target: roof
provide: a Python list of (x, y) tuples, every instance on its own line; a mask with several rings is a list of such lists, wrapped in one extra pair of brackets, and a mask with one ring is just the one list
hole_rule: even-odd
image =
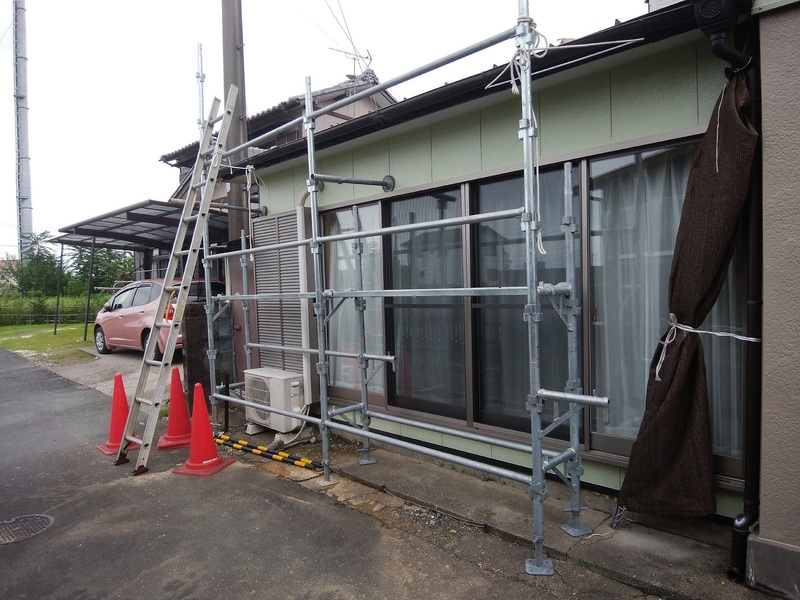
[[(60, 228), (59, 232), (64, 234), (50, 241), (73, 246), (91, 246), (93, 242), (98, 247), (132, 251), (149, 249), (172, 250), (183, 208), (183, 203), (147, 200), (75, 224)], [(213, 210), (208, 214), (209, 236), (211, 243), (221, 243), (227, 241), (228, 236), (227, 213)]]
[[(296, 118), (305, 109), (305, 95), (296, 95), (268, 109), (248, 117), (247, 124), (249, 139), (254, 139)], [(354, 94), (378, 85), (379, 81), (375, 73), (370, 69), (366, 69), (363, 73), (348, 80), (330, 87), (314, 91), (312, 95), (317, 100), (336, 98), (348, 94)], [(195, 141), (181, 148), (168, 153), (161, 156), (159, 160), (175, 167), (191, 166), (195, 159), (197, 154), (199, 142)], [(387, 104), (393, 104), (398, 101), (387, 91), (375, 93), (384, 95)]]
[[(681, 2), (674, 5), (616, 25), (560, 46), (557, 52), (552, 51), (536, 60), (533, 78), (537, 79), (568, 70), (579, 65), (673, 37), (698, 28), (692, 2)], [(440, 87), (321, 131), (315, 133), (315, 149), (322, 150), (427, 116), (507, 90), (505, 86), (491, 86), (508, 66), (500, 66), (492, 69)], [(276, 165), (307, 154), (306, 140), (297, 140), (264, 151), (239, 162), (237, 166), (251, 165), (259, 169)], [(638, 40), (611, 48), (607, 45), (601, 54), (592, 44), (607, 44), (621, 40)], [(223, 180), (237, 178), (235, 175), (220, 175)]]

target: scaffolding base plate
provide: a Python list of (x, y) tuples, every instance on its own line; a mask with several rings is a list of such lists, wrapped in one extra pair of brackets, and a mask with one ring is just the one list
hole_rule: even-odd
[(573, 537), (580, 537), (592, 533), (592, 529), (582, 524), (575, 525), (571, 523), (569, 524), (563, 524), (559, 527), (568, 534)]
[(537, 560), (530, 558), (532, 559), (526, 559), (525, 563), (526, 573), (530, 575), (553, 575), (554, 573), (553, 564), (551, 560), (545, 559), (542, 560), (540, 565), (536, 565)]

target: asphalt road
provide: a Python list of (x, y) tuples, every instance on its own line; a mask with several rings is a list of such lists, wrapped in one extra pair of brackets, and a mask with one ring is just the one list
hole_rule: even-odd
[(0, 348), (0, 521), (26, 515), (46, 514), (55, 520), (50, 527), (30, 538), (0, 545), (0, 597), (5, 599), (184, 598), (232, 597), (317, 599), (386, 598), (643, 598), (638, 590), (562, 564), (557, 577), (527, 577), (520, 567), (531, 550), (405, 505), (402, 501), (352, 482), (342, 481), (329, 489), (313, 478), (300, 483), (253, 460), (240, 460), (212, 477), (174, 476), (170, 469), (186, 460), (187, 449), (150, 452), (149, 473), (133, 478), (129, 465), (117, 467), (94, 447), (107, 439), (111, 399), (107, 394), (65, 378)]

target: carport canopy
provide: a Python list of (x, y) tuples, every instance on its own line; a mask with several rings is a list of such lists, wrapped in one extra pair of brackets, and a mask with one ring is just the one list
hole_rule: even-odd
[[(50, 240), (50, 242), (73, 246), (90, 246), (131, 251), (144, 251), (152, 249), (167, 251), (172, 250), (183, 208), (183, 202), (179, 200), (165, 202), (152, 200), (147, 200), (59, 229), (60, 235)], [(228, 238), (228, 217), (226, 212), (211, 209), (208, 220), (209, 240), (211, 244), (226, 243)], [(187, 236), (186, 244), (190, 241)]]

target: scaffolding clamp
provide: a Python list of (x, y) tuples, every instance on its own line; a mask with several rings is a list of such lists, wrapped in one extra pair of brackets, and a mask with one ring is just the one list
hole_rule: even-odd
[(523, 315), (523, 320), (527, 322), (531, 322), (538, 323), (542, 321), (543, 317), (542, 312), (536, 312), (535, 306), (531, 304), (527, 304), (524, 308)]
[(529, 487), (528, 493), (531, 500), (538, 500), (544, 502), (548, 497), (548, 493), (545, 488), (545, 484), (544, 480), (539, 482), (532, 482)]
[(527, 137), (538, 137), (538, 128), (534, 125), (532, 125), (529, 119), (524, 118), (519, 120), (519, 125), (518, 138), (521, 140)]

